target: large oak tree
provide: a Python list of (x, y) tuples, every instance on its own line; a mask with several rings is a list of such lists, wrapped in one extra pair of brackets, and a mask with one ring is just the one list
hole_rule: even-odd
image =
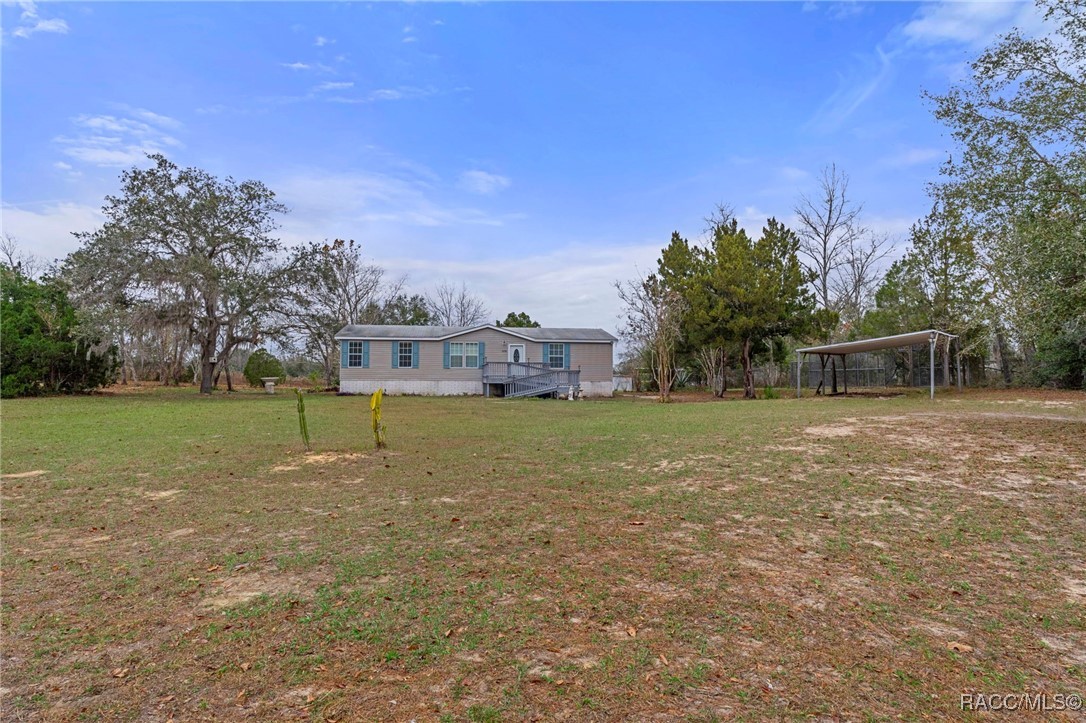
[(290, 279), (285, 263), (279, 260), (280, 242), (273, 234), (278, 226), (276, 218), (287, 209), (275, 199), (275, 194), (261, 182), (220, 179), (198, 168), (180, 168), (162, 155), (150, 155), (151, 167), (126, 170), (121, 177), (121, 193), (107, 197), (103, 212), (107, 222), (93, 233), (78, 234), (82, 246), (66, 263), (74, 278), (102, 290), (99, 299), (121, 299), (130, 307), (143, 309), (143, 315), (173, 323), (184, 331), (198, 353), (201, 393), (211, 393), (217, 366), (225, 363), (233, 349), (242, 344), (259, 343)]

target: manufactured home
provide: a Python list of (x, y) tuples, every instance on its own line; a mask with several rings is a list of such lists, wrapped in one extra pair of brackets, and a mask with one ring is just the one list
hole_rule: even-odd
[(565, 396), (571, 393), (586, 396), (611, 396), (613, 392), (613, 348), (616, 338), (602, 329), (501, 327), (490, 325), (464, 327), (374, 325), (346, 325), (335, 335), (341, 347), (340, 391), (346, 393), (371, 393), (382, 387), (386, 394), (519, 396)]

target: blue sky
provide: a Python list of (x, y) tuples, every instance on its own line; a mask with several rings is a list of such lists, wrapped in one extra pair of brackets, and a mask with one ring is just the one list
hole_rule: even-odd
[(616, 327), (619, 305), (612, 283), (650, 270), (673, 229), (695, 238), (717, 202), (730, 204), (752, 231), (772, 215), (789, 222), (798, 194), (813, 191), (818, 170), (832, 161), (851, 176), (851, 194), (864, 204), (867, 224), (898, 239), (928, 207), (925, 191), (953, 146), (921, 97), (921, 90), (941, 91), (965, 73), (965, 63), (999, 34), (1017, 25), (1031, 32), (1040, 25), (1035, 10), (1027, 3), (790, 2), (786, 3), (128, 3), (6, 3), (2, 8), (2, 229), (43, 258), (59, 258), (76, 248), (69, 232), (94, 229), (104, 195), (117, 191), (119, 172), (154, 151), (220, 175), (263, 180), (291, 210), (280, 231), (286, 244), (340, 237), (356, 239), (392, 275), (408, 274), (408, 287), (419, 292), (442, 280), (462, 282), (486, 299), (495, 316), (523, 310), (546, 325)]

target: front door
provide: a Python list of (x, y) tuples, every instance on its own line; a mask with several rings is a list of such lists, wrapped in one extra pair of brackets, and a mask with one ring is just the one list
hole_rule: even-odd
[(526, 346), (523, 344), (508, 344), (509, 376), (522, 376), (528, 374), (528, 369), (525, 363)]

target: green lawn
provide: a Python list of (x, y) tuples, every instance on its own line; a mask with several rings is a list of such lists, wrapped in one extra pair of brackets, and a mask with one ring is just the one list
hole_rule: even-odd
[(373, 452), (367, 398), (312, 395), (305, 400), (314, 453), (302, 453), (293, 395), (248, 393), (201, 398), (191, 388), (76, 398), (4, 401), (2, 408), (3, 719), (180, 720), (291, 717), (316, 720), (726, 719), (956, 719), (961, 692), (1086, 692), (1086, 395), (1011, 391), (923, 396), (658, 404), (633, 398), (587, 402), (386, 397), (389, 450)]

